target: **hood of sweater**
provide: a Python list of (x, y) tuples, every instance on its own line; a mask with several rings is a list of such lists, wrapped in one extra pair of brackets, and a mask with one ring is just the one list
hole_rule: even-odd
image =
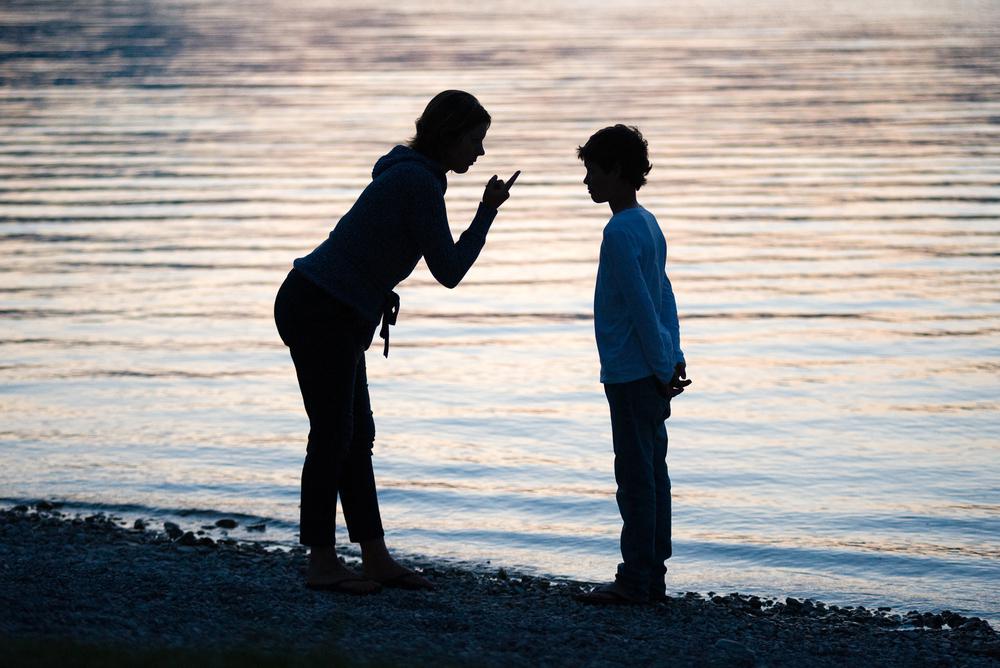
[(446, 190), (447, 186), (446, 172), (438, 162), (409, 147), (402, 145), (397, 145), (388, 153), (377, 160), (372, 171), (373, 180), (389, 169), (403, 163), (414, 163), (423, 167), (440, 179), (442, 186), (442, 190)]

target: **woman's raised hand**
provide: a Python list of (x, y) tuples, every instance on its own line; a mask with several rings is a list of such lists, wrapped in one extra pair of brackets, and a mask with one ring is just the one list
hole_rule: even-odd
[(521, 172), (518, 170), (505, 182), (494, 175), (486, 185), (483, 197), (483, 203), (492, 208), (498, 208), (508, 199), (510, 189), (517, 179)]

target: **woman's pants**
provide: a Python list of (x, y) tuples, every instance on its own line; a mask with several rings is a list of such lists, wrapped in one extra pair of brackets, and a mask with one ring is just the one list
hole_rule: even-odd
[(307, 450), (301, 477), (300, 542), (315, 548), (335, 545), (336, 502), (339, 494), (351, 542), (363, 542), (384, 536), (379, 510), (371, 459), (375, 431), (368, 390), (364, 354), (374, 335), (375, 324), (366, 322), (358, 312), (334, 298), (293, 269), (279, 289), (275, 303), (275, 321), (282, 340), (289, 347), (310, 425)]

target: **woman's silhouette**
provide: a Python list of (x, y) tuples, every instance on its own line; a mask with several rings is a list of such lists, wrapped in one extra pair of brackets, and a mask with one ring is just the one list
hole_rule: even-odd
[[(498, 208), (506, 199), (519, 171), (506, 184), (494, 175), (486, 185), (482, 201), (471, 224), (456, 244), (448, 226), (444, 198), (447, 172), (465, 173), (484, 151), (483, 142), (492, 120), (473, 95), (452, 89), (434, 96), (416, 123), (416, 135), (407, 146), (397, 146), (375, 163), (371, 182), (321, 245), (296, 261), (275, 298), (275, 319), (282, 341), (289, 347), (311, 427), (301, 481), (300, 543), (310, 547), (306, 586), (357, 594), (374, 593), (383, 585), (417, 589), (434, 588), (432, 583), (395, 562), (385, 547), (370, 454), (375, 434), (366, 378), (365, 355), (380, 320), (385, 356), (389, 348), (389, 326), (394, 324), (400, 301), (392, 289), (408, 276), (422, 256), (435, 279), (451, 289), (458, 284), (478, 257)], [(335, 547), (335, 514), (339, 494), (351, 542), (361, 543), (364, 575), (357, 575), (339, 562)]]

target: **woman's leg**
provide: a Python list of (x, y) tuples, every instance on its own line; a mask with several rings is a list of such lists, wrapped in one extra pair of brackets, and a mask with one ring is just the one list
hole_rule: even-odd
[(333, 589), (347, 593), (366, 594), (376, 592), (380, 587), (377, 583), (361, 578), (340, 563), (335, 548), (335, 527), (337, 490), (340, 471), (352, 437), (355, 372), (364, 347), (357, 341), (357, 325), (350, 310), (332, 300), (292, 270), (279, 291), (275, 303), (275, 320), (282, 340), (290, 349), (310, 426), (309, 438), (302, 476), (300, 516), (300, 542), (311, 547), (306, 586)]
[(358, 363), (355, 375), (353, 414), (353, 435), (349, 451), (341, 469), (339, 484), (339, 493), (351, 541), (359, 543), (361, 548), (365, 577), (388, 586), (409, 589), (434, 589), (434, 584), (395, 561), (385, 545), (372, 466), (372, 447), (375, 436), (375, 428), (370, 403), (365, 362), (363, 355)]
[(352, 436), (353, 420), (353, 397), (355, 381), (356, 357), (353, 351), (330, 341), (330, 347), (315, 346), (290, 348), (310, 425), (307, 450), (301, 477), (300, 543), (314, 547), (334, 546), (337, 492), (342, 466)]
[(360, 543), (380, 539), (384, 536), (380, 515), (376, 488), (372, 465), (372, 448), (375, 435), (375, 430), (368, 389), (365, 359), (363, 353), (357, 363), (354, 376), (352, 437), (347, 455), (340, 470), (338, 489), (351, 542)]

